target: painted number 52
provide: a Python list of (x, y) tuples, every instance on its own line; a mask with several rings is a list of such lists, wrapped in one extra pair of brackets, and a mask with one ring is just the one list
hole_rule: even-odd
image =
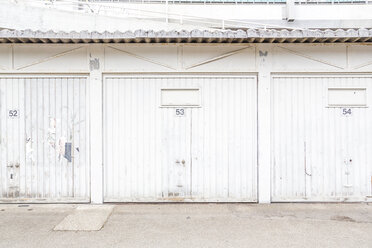
[(9, 110), (8, 115), (10, 118), (17, 118), (19, 114), (18, 110)]

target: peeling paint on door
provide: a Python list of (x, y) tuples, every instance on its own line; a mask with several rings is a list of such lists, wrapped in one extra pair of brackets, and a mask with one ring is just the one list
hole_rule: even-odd
[[(0, 191), (2, 197), (0, 201), (39, 201), (48, 202), (71, 201), (89, 201), (89, 178), (88, 153), (86, 141), (88, 136), (86, 122), (88, 115), (86, 108), (86, 78), (82, 77), (59, 76), (55, 77), (33, 77), (0, 77), (0, 172), (1, 180)], [(9, 109), (17, 109), (17, 118), (6, 118)], [(74, 152), (74, 146), (78, 147), (79, 152)]]

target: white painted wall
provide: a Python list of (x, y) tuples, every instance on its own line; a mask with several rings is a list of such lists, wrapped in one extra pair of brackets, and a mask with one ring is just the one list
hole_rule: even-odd
[(131, 16), (125, 16), (125, 14), (115, 15), (96, 14), (88, 12), (89, 13), (62, 10), (50, 8), (42, 8), (33, 6), (11, 3), (0, 3), (1, 4), (0, 13), (0, 28), (15, 29), (22, 30), (26, 29), (47, 31), (51, 30), (56, 31), (63, 31), (67, 32), (76, 31), (91, 31), (103, 32), (105, 31), (114, 32), (118, 30), (125, 31), (134, 31), (140, 29), (146, 29), (159, 31), (162, 30), (170, 30), (179, 29), (192, 30), (198, 27), (194, 25), (183, 25), (166, 23), (164, 16), (160, 21), (156, 21), (149, 19), (141, 19), (139, 22), (138, 18)]
[(31, 44), (0, 44), (0, 76), (19, 75), (26, 77), (35, 74), (40, 76), (61, 74), (76, 75), (90, 75), (87, 84), (87, 109), (89, 106), (90, 124), (90, 136), (91, 201), (100, 204), (103, 200), (103, 127), (102, 123), (103, 104), (102, 100), (104, 75), (112, 75), (129, 73), (133, 74), (168, 75), (183, 75), (204, 74), (217, 76), (221, 74), (227, 75), (244, 74), (257, 75), (258, 81), (258, 198), (260, 202), (270, 202), (272, 188), (271, 181), (272, 145), (270, 136), (272, 118), (270, 96), (273, 92), (271, 82), (272, 75), (282, 74), (286, 75), (305, 74), (339, 75), (370, 74), (372, 67), (370, 55), (372, 51), (372, 46), (368, 44), (227, 44), (212, 45), (208, 44), (125, 44), (62, 45), (58, 44), (51, 45)]
[[(102, 32), (107, 31), (114, 32), (118, 30), (123, 31), (134, 31), (138, 29), (151, 30), (183, 30), (221, 28), (224, 21), (226, 28), (260, 28), (264, 27), (295, 28), (368, 28), (372, 25), (371, 15), (372, 5), (368, 4), (360, 4), (314, 5), (310, 4), (289, 6), (291, 10), (287, 13), (286, 5), (276, 4), (171, 4), (149, 4), (117, 3), (100, 7), (94, 4), (88, 8), (78, 11), (78, 4), (70, 7), (55, 5), (34, 5), (28, 1), (20, 1), (14, 2), (7, 0), (0, 0), (0, 28), (64, 31), (95, 31)], [(293, 21), (289, 23), (286, 19), (288, 14)]]

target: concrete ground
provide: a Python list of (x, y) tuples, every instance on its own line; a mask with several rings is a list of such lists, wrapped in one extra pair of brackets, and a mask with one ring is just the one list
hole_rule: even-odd
[[(299, 247), (372, 247), (372, 204), (275, 204), (267, 205), (245, 204), (132, 204), (116, 205), (109, 210), (110, 214), (105, 213), (100, 231), (55, 231), (54, 228), (61, 223), (74, 220), (71, 216), (79, 215), (79, 219), (84, 221), (84, 208), (89, 212), (90, 205), (26, 205), (0, 205), (0, 247), (66, 247), (70, 248), (77, 247), (173, 247)], [(92, 210), (85, 219), (89, 222), (92, 217), (95, 226), (94, 217), (100, 215)]]

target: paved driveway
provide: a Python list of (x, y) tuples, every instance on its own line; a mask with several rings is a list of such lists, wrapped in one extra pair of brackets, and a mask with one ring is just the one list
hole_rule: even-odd
[[(340, 247), (372, 247), (372, 205), (364, 204), (274, 204), (268, 205), (246, 204), (125, 204), (116, 205), (112, 208), (102, 208), (106, 212), (100, 216), (101, 210), (89, 205), (82, 206), (76, 205), (0, 205), (0, 247), (80, 247), (188, 247)], [(102, 220), (102, 228), (98, 231), (54, 231), (55, 227), (66, 221), (80, 220), (86, 229), (92, 221), (95, 225)], [(94, 222), (97, 215), (99, 222)], [(68, 223), (63, 227), (68, 229)], [(75, 229), (79, 227), (75, 222)]]

